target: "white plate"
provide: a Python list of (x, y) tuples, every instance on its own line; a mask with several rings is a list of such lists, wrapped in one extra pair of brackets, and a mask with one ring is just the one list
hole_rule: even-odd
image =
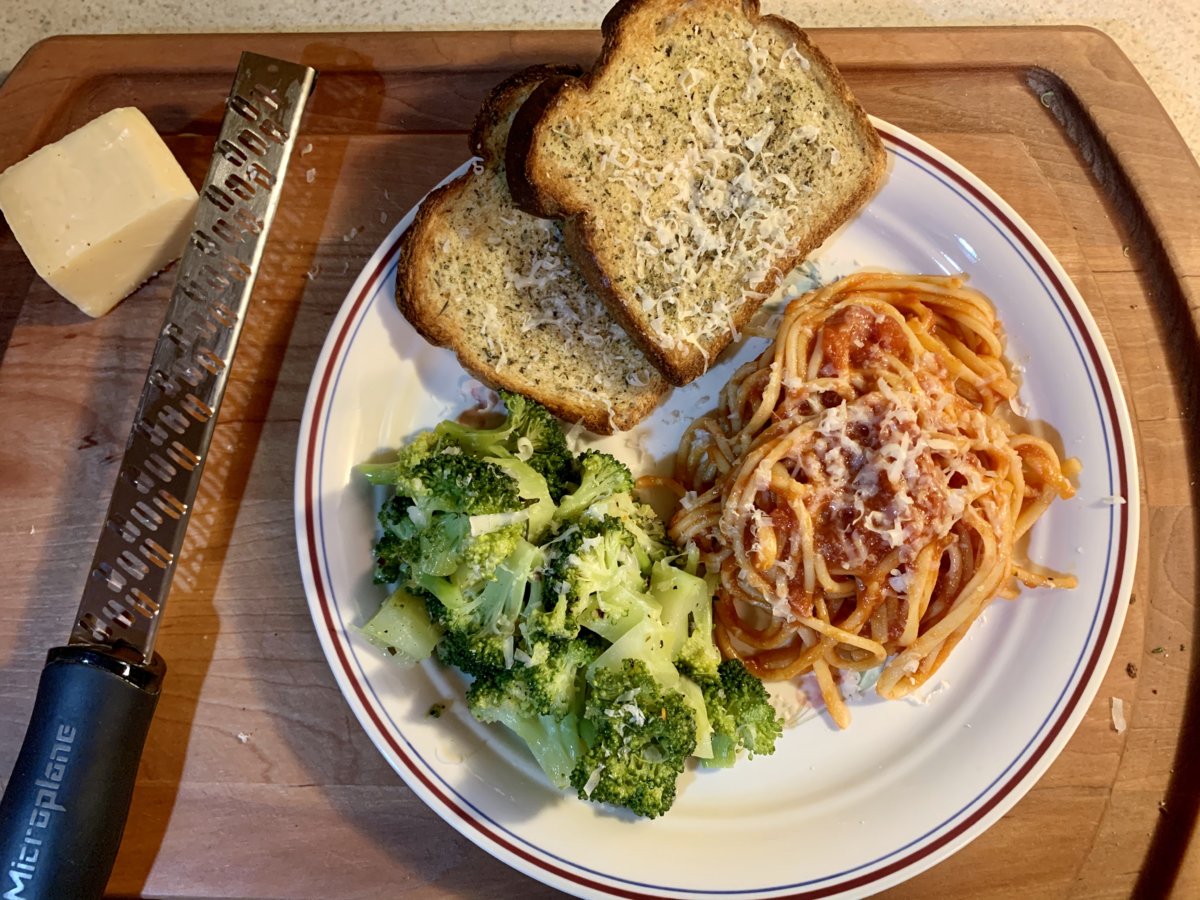
[[(1113, 366), (1085, 304), (1047, 248), (1007, 204), (961, 166), (899, 128), (877, 121), (890, 156), (887, 183), (866, 209), (823, 247), (816, 261), (823, 278), (868, 266), (915, 272), (963, 272), (994, 301), (1009, 335), (1009, 358), (1025, 368), (1022, 395), (1034, 418), (1052, 424), (1066, 451), (1084, 463), (1076, 498), (1055, 504), (1034, 529), (1028, 555), (1039, 563), (1078, 575), (1076, 591), (1026, 591), (1016, 603), (996, 602), (917, 701), (885, 702), (869, 693), (852, 702), (853, 725), (841, 734), (821, 715), (786, 730), (775, 756), (741, 761), (733, 770), (684, 774), (678, 802), (665, 818), (640, 822), (554, 791), (508, 732), (475, 724), (461, 700), (462, 680), (433, 661), (406, 671), (386, 661), (354, 631), (376, 611), (384, 592), (370, 582), (376, 496), (350, 474), (353, 465), (470, 406), (470, 382), (449, 352), (430, 347), (405, 323), (393, 300), (398, 240), (412, 213), (397, 226), (359, 275), (331, 329), (313, 376), (301, 429), (295, 490), (296, 526), (302, 572), (315, 627), (344, 695), (373, 741), (414, 791), (450, 824), (494, 856), (539, 880), (584, 897), (856, 897), (896, 884), (957, 851), (1003, 815), (1051, 764), (1083, 716), (1111, 658), (1126, 610), (1133, 573), (1138, 512), (1137, 474), (1128, 417)], [(689, 418), (710, 407), (734, 367), (764, 346), (754, 339), (694, 384), (678, 390), (635, 433), (597, 442), (641, 471), (669, 458)], [(448, 702), (447, 713), (435, 721), (427, 713), (434, 702)]]

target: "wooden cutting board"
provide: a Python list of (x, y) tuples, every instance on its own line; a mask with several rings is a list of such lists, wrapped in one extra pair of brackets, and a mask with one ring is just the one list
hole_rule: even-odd
[[(204, 175), (239, 51), (246, 49), (308, 63), (322, 71), (268, 248), (158, 646), (171, 668), (142, 765), (127, 833), (111, 884), (113, 894), (162, 897), (550, 896), (553, 892), (486, 856), (425, 808), (376, 753), (343, 701), (314, 637), (297, 568), (292, 517), (293, 458), (305, 392), (326, 331), (358, 269), (403, 213), (466, 155), (464, 132), (485, 92), (504, 75), (536, 61), (589, 62), (599, 46), (591, 32), (89, 37), (53, 39), (33, 47), (0, 90), (0, 169), (115, 105), (143, 108), (197, 183)], [(895, 897), (1099, 897), (1200, 895), (1200, 853), (1189, 839), (1200, 807), (1200, 679), (1196, 679), (1197, 467), (1187, 447), (1197, 431), (1200, 285), (1200, 170), (1145, 83), (1110, 39), (1086, 28), (841, 30), (814, 33), (869, 111), (923, 137), (974, 171), (1024, 215), (1064, 264), (1101, 327), (1131, 405), (1142, 469), (1142, 539), (1133, 601), (1114, 663), (1080, 729), (1040, 783), (998, 825), (949, 860), (891, 892)], [(6, 576), (0, 606), (0, 772), (6, 777), (24, 732), (45, 650), (67, 635), (172, 279), (150, 283), (103, 320), (88, 321), (37, 279), (5, 227), (0, 240), (0, 548)], [(1116, 734), (1109, 715), (1111, 697), (1124, 699), (1129, 730)]]

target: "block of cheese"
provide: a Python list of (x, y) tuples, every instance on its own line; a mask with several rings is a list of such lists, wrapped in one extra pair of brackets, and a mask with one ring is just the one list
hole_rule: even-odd
[(120, 108), (110, 111), (0, 173), (0, 207), (14, 235), (38, 274), (56, 290), (90, 316), (101, 316), (182, 253), (199, 197), (183, 170), (146, 117), (137, 108)]

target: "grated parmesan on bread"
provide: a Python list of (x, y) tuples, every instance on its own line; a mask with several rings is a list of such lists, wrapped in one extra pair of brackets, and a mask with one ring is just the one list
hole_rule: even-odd
[(705, 372), (787, 273), (863, 205), (884, 176), (885, 156), (879, 137), (833, 65), (794, 24), (776, 16), (760, 16), (757, 0), (623, 0), (605, 17), (601, 58), (589, 74), (539, 87), (514, 124), (507, 159), (510, 190), (524, 210), (561, 219), (568, 246), (595, 290), (671, 382), (683, 385)]
[(429, 342), (452, 349), (464, 367), (486, 383), (530, 396), (559, 417), (603, 434), (627, 429), (650, 413), (669, 389), (665, 380), (597, 298), (565, 250), (559, 224), (518, 210), (507, 189), (503, 155), (513, 115), (534, 88), (548, 78), (562, 78), (573, 70), (539, 65), (516, 74), (495, 88), (478, 115), (471, 136), (471, 148), (482, 159), (466, 174), (437, 190), (424, 201), (402, 242), (397, 279), (397, 302), (404, 315)]

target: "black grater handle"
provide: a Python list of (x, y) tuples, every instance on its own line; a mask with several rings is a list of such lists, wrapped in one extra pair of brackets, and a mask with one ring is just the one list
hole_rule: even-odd
[(18, 757), (0, 804), (0, 897), (14, 896), (26, 900), (100, 898), (108, 881), (124, 829), (140, 759), (166, 667), (157, 653), (149, 665), (124, 658), (120, 650), (90, 645), (73, 645), (51, 649), (41, 676), (32, 716)]

